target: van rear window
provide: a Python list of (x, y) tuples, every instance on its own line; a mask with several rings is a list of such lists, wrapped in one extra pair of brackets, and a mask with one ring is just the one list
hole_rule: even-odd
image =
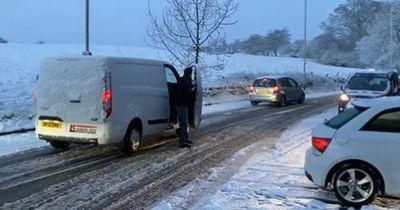
[(357, 107), (353, 107), (353, 108), (346, 109), (345, 111), (325, 122), (326, 127), (327, 126), (335, 129), (339, 129), (340, 128), (366, 110), (366, 108)]
[(275, 87), (276, 85), (276, 81), (273, 79), (269, 79), (266, 78), (262, 79), (258, 79), (255, 81), (253, 86), (256, 87), (261, 87), (268, 88)]

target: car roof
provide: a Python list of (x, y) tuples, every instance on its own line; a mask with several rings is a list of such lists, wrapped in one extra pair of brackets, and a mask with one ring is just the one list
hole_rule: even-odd
[(291, 77), (284, 75), (273, 75), (269, 76), (262, 76), (257, 78), (257, 80), (260, 79), (276, 79), (287, 78), (291, 78)]
[(368, 69), (364, 71), (360, 71), (353, 74), (353, 75), (358, 74), (389, 74), (396, 73), (396, 71), (394, 70), (378, 70), (372, 69)]
[(393, 96), (389, 97), (385, 97), (373, 99), (365, 99), (352, 102), (353, 105), (357, 107), (367, 108), (374, 107), (379, 107), (385, 109), (396, 108), (400, 108), (400, 96)]

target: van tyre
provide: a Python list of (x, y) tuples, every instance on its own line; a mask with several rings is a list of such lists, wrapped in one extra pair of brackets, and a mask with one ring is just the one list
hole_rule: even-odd
[(362, 206), (370, 203), (374, 200), (378, 193), (379, 189), (379, 185), (377, 172), (373, 169), (365, 165), (359, 164), (345, 164), (338, 169), (335, 173), (333, 179), (333, 188), (336, 196), (345, 206), (349, 206), (358, 208)]
[(56, 141), (49, 141), (50, 145), (55, 148), (58, 149), (65, 149), (69, 148), (69, 144), (68, 142)]
[(130, 154), (134, 153), (134, 152), (139, 150), (141, 139), (141, 134), (140, 130), (136, 128), (131, 128), (127, 133), (124, 139), (124, 145), (123, 149), (125, 153)]
[(255, 101), (250, 101), (252, 106), (256, 106), (260, 103), (259, 102)]
[(287, 101), (285, 96), (281, 96), (279, 101), (278, 104), (279, 107), (283, 107), (287, 106)]

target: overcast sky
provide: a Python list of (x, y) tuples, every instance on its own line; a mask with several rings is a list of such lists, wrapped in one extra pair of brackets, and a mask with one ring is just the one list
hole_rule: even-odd
[[(0, 36), (12, 42), (27, 43), (42, 41), (49, 43), (81, 43), (83, 39), (83, 18), (84, 0), (1, 0), (0, 13)], [(93, 44), (146, 46), (146, 30), (148, 23), (148, 7), (147, 0), (91, 0), (91, 40)], [(236, 0), (241, 4), (234, 19), (240, 21), (235, 25), (230, 27), (227, 31), (228, 42), (237, 39), (243, 39), (254, 33), (265, 34), (274, 29), (287, 27), (293, 35), (293, 39), (301, 39), (303, 35), (303, 24), (304, 0)], [(309, 0), (309, 36), (314, 37), (321, 32), (319, 28), (320, 23), (328, 17), (330, 12), (340, 4), (347, 0)], [(165, 4), (165, 0), (151, 0), (151, 8), (159, 12)]]

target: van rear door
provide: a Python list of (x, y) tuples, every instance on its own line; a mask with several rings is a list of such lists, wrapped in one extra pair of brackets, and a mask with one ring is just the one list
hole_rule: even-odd
[(201, 73), (201, 69), (197, 68), (198, 67), (193, 67), (193, 85), (195, 86), (195, 90), (193, 100), (193, 108), (189, 108), (190, 113), (189, 114), (189, 123), (191, 128), (197, 129), (201, 126), (200, 125), (202, 114), (202, 99), (203, 95), (202, 84)]
[(71, 58), (54, 58), (45, 60), (42, 65), (39, 73), (38, 84), (37, 114), (40, 120), (53, 119), (59, 119), (59, 121), (66, 123), (82, 123), (86, 124), (100, 122), (104, 116), (102, 98), (105, 87), (105, 78), (106, 80), (105, 66), (101, 59)]

